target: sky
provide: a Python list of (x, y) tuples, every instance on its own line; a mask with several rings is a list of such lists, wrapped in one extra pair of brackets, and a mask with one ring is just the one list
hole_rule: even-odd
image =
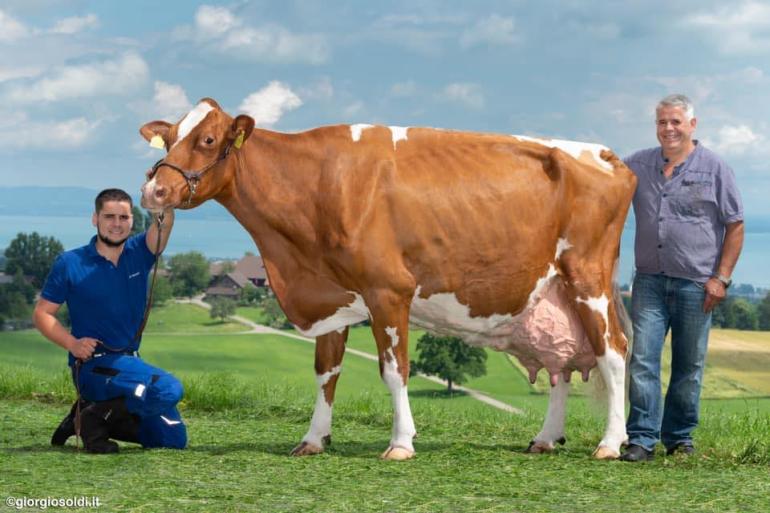
[(387, 2), (287, 0), (281, 1), (112, 1), (4, 0), (0, 5), (0, 177), (4, 186), (41, 185), (53, 186), (120, 187), (137, 194), (145, 170), (163, 155), (138, 136), (139, 126), (154, 119), (176, 122), (202, 97), (213, 97), (232, 115), (248, 113), (261, 127), (292, 133), (327, 124), (356, 123), (437, 127), (557, 138), (606, 144), (622, 156), (641, 148), (655, 146), (654, 107), (661, 97), (677, 91), (694, 99), (700, 141), (721, 155), (736, 172), (748, 220), (770, 215), (770, 145), (770, 2), (710, 0), (656, 1), (458, 1), (416, 0)]

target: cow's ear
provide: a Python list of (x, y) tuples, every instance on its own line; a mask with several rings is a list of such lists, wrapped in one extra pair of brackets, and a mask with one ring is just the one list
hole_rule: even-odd
[(169, 131), (172, 126), (170, 123), (163, 121), (153, 121), (146, 124), (140, 128), (140, 134), (149, 142), (154, 146), (160, 146), (153, 142), (158, 140), (156, 138), (158, 135), (162, 140), (165, 147), (169, 148)]
[(247, 115), (238, 115), (233, 121), (230, 129), (229, 138), (230, 142), (238, 149), (251, 134), (255, 124), (254, 119)]

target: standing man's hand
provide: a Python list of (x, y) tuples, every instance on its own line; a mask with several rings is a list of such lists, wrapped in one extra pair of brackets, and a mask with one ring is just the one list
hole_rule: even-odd
[(88, 337), (85, 337), (73, 340), (68, 349), (76, 358), (84, 361), (90, 359), (96, 347), (100, 342), (96, 339)]
[(703, 311), (707, 313), (711, 312), (718, 304), (724, 300), (727, 294), (725, 286), (718, 278), (710, 278), (705, 285), (705, 298), (703, 306)]

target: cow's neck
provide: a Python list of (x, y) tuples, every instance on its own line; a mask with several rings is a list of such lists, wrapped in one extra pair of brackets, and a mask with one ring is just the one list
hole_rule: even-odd
[(229, 189), (217, 198), (252, 236), (266, 265), (273, 290), (281, 298), (289, 280), (296, 278), (306, 259), (318, 256), (316, 241), (316, 206), (313, 200), (323, 164), (323, 158), (319, 151), (300, 135), (290, 135), (261, 130), (255, 130), (237, 158), (238, 171)]

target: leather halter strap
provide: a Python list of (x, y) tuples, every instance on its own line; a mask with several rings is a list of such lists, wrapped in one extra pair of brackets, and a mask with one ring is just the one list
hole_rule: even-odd
[(186, 170), (174, 164), (166, 162), (164, 157), (154, 164), (147, 179), (152, 179), (161, 167), (168, 167), (180, 173), (187, 183), (189, 194), (184, 207), (189, 207), (203, 175), (222, 161), (226, 159), (230, 153), (232, 147), (232, 143), (227, 146), (222, 154), (217, 158), (205, 166), (197, 170)]

